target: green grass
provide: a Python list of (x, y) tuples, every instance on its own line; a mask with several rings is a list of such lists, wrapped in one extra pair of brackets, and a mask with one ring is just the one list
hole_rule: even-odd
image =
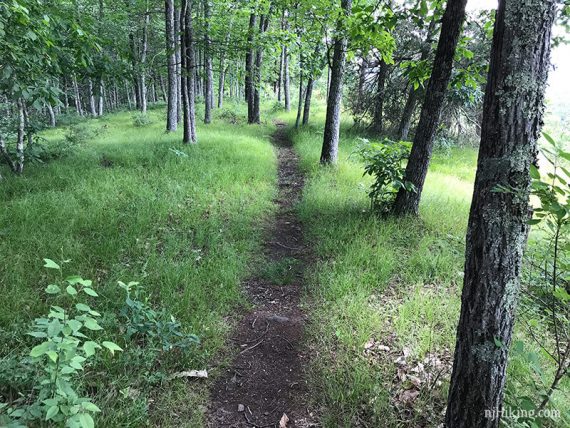
[[(24, 335), (32, 318), (45, 314), (51, 303), (43, 291), (50, 279), (41, 258), (72, 259), (65, 266), (66, 273), (92, 279), (101, 298), (92, 304), (104, 314), (106, 330), (120, 343), (119, 321), (115, 317), (125, 298), (116, 281), (139, 281), (150, 291), (152, 304), (165, 308), (182, 322), (186, 331), (197, 334), (202, 342), (183, 358), (162, 356), (156, 361), (124, 342), (126, 352), (112, 359), (104, 359), (85, 374), (82, 382), (94, 395), (103, 412), (97, 419), (100, 426), (140, 426), (149, 422), (161, 426), (198, 426), (201, 422), (206, 396), (206, 385), (181, 381), (165, 381), (165, 376), (181, 369), (211, 369), (213, 356), (219, 356), (231, 324), (227, 317), (244, 302), (239, 285), (259, 251), (265, 219), (274, 211), (273, 199), (276, 193), (276, 158), (268, 137), (272, 130), (269, 126), (232, 125), (218, 118), (211, 126), (198, 126), (198, 146), (182, 146), (180, 133), (164, 134), (164, 110), (156, 109), (148, 112), (152, 123), (144, 127), (134, 127), (131, 113), (119, 113), (88, 121), (86, 127), (94, 132), (89, 141), (74, 149), (68, 156), (40, 165), (27, 165), (23, 177), (8, 177), (0, 185), (2, 208), (0, 212), (0, 287), (2, 298), (0, 317), (0, 339), (7, 342), (0, 352), (0, 365), (7, 364), (10, 355), (23, 353), (35, 342)], [(53, 146), (68, 132), (64, 128), (44, 132), (44, 136)], [(243, 116), (242, 108), (228, 103), (229, 108)], [(126, 394), (127, 388), (137, 393)]]
[[(324, 427), (375, 426), (439, 426), (447, 397), (448, 375), (444, 374), (431, 388), (427, 386), (437, 375), (436, 369), (427, 369), (426, 357), (436, 358), (450, 368), (455, 341), (455, 333), (460, 307), (460, 292), (464, 259), (464, 241), (476, 164), (476, 151), (471, 148), (454, 148), (447, 152), (436, 153), (432, 162), (423, 194), (419, 219), (378, 218), (370, 212), (367, 191), (371, 180), (363, 175), (363, 167), (351, 154), (359, 139), (348, 120), (344, 120), (338, 166), (332, 168), (318, 167), (322, 135), (322, 117), (316, 116), (317, 125), (292, 133), (308, 179), (299, 211), (319, 260), (308, 276), (309, 288), (305, 304), (312, 311), (308, 342), (312, 352), (311, 382)], [(532, 370), (529, 362), (513, 351), (509, 373), (509, 390), (521, 394), (531, 394)], [(422, 378), (421, 394), (408, 408), (401, 394), (410, 384), (410, 378), (398, 378), (399, 370), (412, 376), (419, 363), (423, 363), (430, 378)], [(538, 364), (550, 379), (553, 367), (519, 326), (515, 333), (516, 340), (522, 339), (530, 350), (538, 354)], [(554, 407), (563, 411), (565, 420), (570, 420), (569, 406), (563, 402), (570, 388), (567, 381), (553, 399)], [(404, 356), (405, 366), (396, 361)]]

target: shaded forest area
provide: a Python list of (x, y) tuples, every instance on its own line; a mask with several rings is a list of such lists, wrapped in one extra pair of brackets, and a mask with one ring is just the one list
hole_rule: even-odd
[(224, 0), (12, 0), (0, 3), (0, 292), (0, 426), (218, 426), (557, 427), (570, 425), (570, 144), (567, 109), (546, 100), (552, 49), (567, 49), (570, 4), (557, 0), (499, 0), (497, 7), (472, 0), (266, 0), (246, 1)]

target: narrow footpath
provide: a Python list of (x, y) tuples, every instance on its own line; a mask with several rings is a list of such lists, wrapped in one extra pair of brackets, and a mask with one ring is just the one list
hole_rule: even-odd
[(273, 143), (278, 150), (278, 169), (279, 191), (276, 201), (278, 208), (274, 221), (270, 224), (264, 245), (266, 266), (259, 266), (258, 272), (242, 285), (254, 307), (238, 324), (232, 336), (232, 342), (237, 348), (237, 355), (226, 372), (222, 374), (213, 387), (207, 421), (208, 427), (312, 427), (314, 418), (308, 409), (307, 386), (304, 371), (308, 361), (302, 342), (306, 318), (300, 307), (300, 297), (303, 287), (304, 271), (309, 260), (309, 251), (303, 240), (302, 225), (296, 214), (296, 205), (301, 197), (304, 181), (298, 165), (298, 159), (283, 123), (277, 123), (277, 129), (273, 135)]

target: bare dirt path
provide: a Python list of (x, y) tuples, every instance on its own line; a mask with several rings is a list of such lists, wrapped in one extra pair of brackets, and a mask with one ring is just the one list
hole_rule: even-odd
[(238, 349), (238, 354), (226, 372), (222, 374), (213, 387), (207, 423), (209, 427), (277, 427), (288, 418), (287, 428), (316, 426), (311, 422), (312, 416), (308, 409), (307, 386), (304, 374), (308, 356), (302, 346), (303, 333), (306, 319), (299, 305), (301, 291), (303, 286), (303, 272), (309, 260), (309, 252), (303, 240), (302, 226), (296, 214), (295, 207), (301, 196), (304, 180), (298, 166), (298, 158), (287, 135), (285, 124), (277, 123), (277, 129), (273, 136), (273, 142), (278, 150), (278, 162), (279, 192), (277, 200), (278, 211), (267, 233), (263, 251), (267, 261), (265, 266), (259, 266), (259, 272), (243, 284), (249, 298), (255, 306), (238, 324), (232, 336), (232, 341)]

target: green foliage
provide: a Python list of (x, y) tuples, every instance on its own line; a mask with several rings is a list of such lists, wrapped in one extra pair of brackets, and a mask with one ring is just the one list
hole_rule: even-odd
[(365, 139), (361, 139), (361, 144), (357, 147), (356, 152), (362, 159), (365, 165), (364, 170), (364, 175), (368, 175), (374, 178), (371, 188), (368, 194), (371, 200), (371, 206), (374, 211), (382, 213), (389, 212), (398, 191), (403, 188), (407, 191), (415, 192), (415, 188), (412, 183), (404, 181), (404, 175), (405, 169), (404, 162), (407, 158), (412, 145), (406, 142), (396, 142), (386, 139), (381, 142), (371, 142)]
[(72, 146), (83, 144), (87, 142), (97, 135), (97, 132), (94, 128), (83, 122), (74, 124), (69, 127), (65, 135), (65, 139), (68, 144)]
[(262, 277), (274, 284), (281, 286), (291, 284), (298, 272), (299, 264), (298, 260), (291, 258), (285, 258), (280, 260), (267, 263), (265, 265), (262, 272)]
[(155, 350), (168, 351), (174, 349), (178, 349), (182, 351), (187, 351), (191, 346), (200, 343), (196, 335), (183, 333), (180, 322), (175, 320), (174, 316), (167, 314), (166, 310), (162, 309), (158, 311), (152, 308), (150, 304), (150, 297), (146, 295), (143, 287), (138, 282), (130, 282), (127, 284), (119, 281), (119, 285), (126, 293), (125, 304), (121, 310), (120, 314), (124, 320), (125, 334), (127, 340), (133, 340), (151, 350)]
[(144, 127), (149, 125), (153, 122), (152, 121), (149, 115), (145, 113), (140, 112), (136, 112), (132, 117), (134, 127)]
[(52, 305), (46, 317), (35, 319), (33, 329), (27, 334), (44, 342), (33, 347), (29, 353), (32, 365), (37, 367), (42, 374), (36, 381), (34, 403), (18, 407), (7, 407), (6, 412), (9, 420), (26, 423), (41, 420), (62, 424), (72, 428), (90, 428), (94, 426), (93, 414), (101, 411), (89, 398), (80, 396), (77, 386), (79, 372), (83, 371), (99, 350), (106, 348), (112, 353), (123, 350), (113, 342), (93, 338), (87, 335), (100, 335), (103, 329), (97, 320), (101, 315), (83, 302), (86, 298), (99, 296), (92, 287), (92, 281), (76, 276), (62, 277), (62, 267), (51, 259), (45, 259), (44, 268), (58, 271), (60, 278), (47, 286), (45, 292), (57, 299), (75, 306), (73, 310), (67, 310), (57, 305)]

